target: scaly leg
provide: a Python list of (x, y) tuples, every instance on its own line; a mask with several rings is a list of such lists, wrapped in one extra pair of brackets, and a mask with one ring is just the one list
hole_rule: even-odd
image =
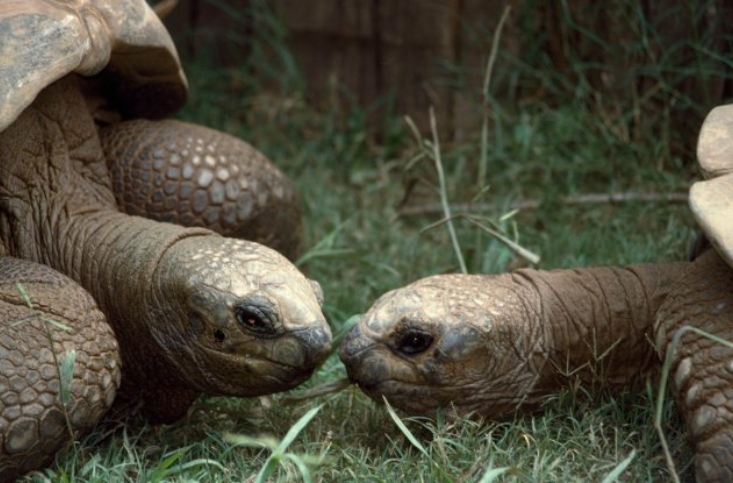
[[(688, 332), (681, 337), (680, 343), (673, 355), (670, 377), (678, 407), (685, 419), (691, 441), (695, 449), (695, 469), (697, 482), (733, 482), (733, 350), (700, 334)], [(733, 271), (712, 248), (697, 258), (661, 307), (657, 319), (656, 342), (663, 358), (677, 330), (686, 325), (691, 326), (728, 341), (733, 341)]]
[[(10, 257), (0, 257), (0, 481), (11, 481), (28, 471), (47, 465), (57, 451), (92, 428), (113, 402), (120, 380), (120, 364), (116, 341), (112, 331), (90, 295), (76, 283), (46, 266)], [(72, 356), (74, 362), (72, 383), (63, 387), (69, 389), (69, 398), (65, 408), (60, 399), (60, 368)]]
[(135, 120), (110, 125), (99, 132), (113, 184), (113, 190), (121, 210), (129, 214), (186, 226), (206, 227), (226, 236), (256, 241), (279, 251), (292, 260), (297, 258), (302, 234), (300, 203), (292, 182), (264, 156), (250, 145), (235, 137), (201, 126), (172, 120), (162, 121)]

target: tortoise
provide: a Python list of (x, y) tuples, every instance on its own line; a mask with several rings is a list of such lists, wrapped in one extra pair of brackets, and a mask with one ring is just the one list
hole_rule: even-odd
[(58, 450), (93, 427), (118, 395), (137, 402), (152, 422), (169, 423), (182, 417), (199, 394), (254, 396), (286, 390), (304, 381), (330, 352), (331, 331), (321, 311), (322, 291), (287, 259), (297, 257), (301, 228), (299, 201), (292, 182), (248, 143), (202, 126), (161, 119), (184, 104), (188, 88), (172, 39), (145, 0), (52, 2), (44, 0), (8, 0), (0, 8), (0, 321), (0, 482), (48, 464)]
[(733, 338), (733, 109), (733, 105), (716, 107), (705, 119), (698, 142), (698, 160), (706, 179), (692, 185), (689, 198), (693, 214), (710, 243), (693, 261), (544, 271), (524, 268), (498, 275), (467, 275), (451, 274), (430, 276), (382, 295), (341, 342), (340, 355), (350, 379), (375, 401), (385, 396), (390, 403), (410, 413), (429, 414), (440, 408), (492, 418), (537, 407), (544, 397), (568, 386), (571, 380), (589, 381), (600, 376), (612, 387), (623, 385), (656, 368), (670, 351), (672, 389), (695, 452), (695, 475), (699, 482), (733, 481), (733, 350), (695, 331), (681, 332), (679, 345), (671, 345), (677, 331), (688, 325), (728, 341)]

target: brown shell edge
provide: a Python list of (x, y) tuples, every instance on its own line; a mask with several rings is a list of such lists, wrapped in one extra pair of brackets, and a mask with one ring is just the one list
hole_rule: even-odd
[(733, 268), (733, 173), (712, 179), (695, 183), (691, 188), (689, 201), (692, 212), (697, 222), (717, 251), (726, 261)]
[(89, 76), (104, 71), (114, 83), (114, 94), (120, 97), (119, 105), (125, 107), (124, 116), (158, 118), (174, 112), (186, 102), (187, 83), (173, 41), (160, 20), (144, 0), (131, 0), (124, 2), (112, 0), (95, 0), (77, 1), (74, 5), (36, 0), (3, 0), (0, 10), (0, 132), (10, 125), (25, 108), (31, 104), (41, 90), (62, 77), (73, 72)]

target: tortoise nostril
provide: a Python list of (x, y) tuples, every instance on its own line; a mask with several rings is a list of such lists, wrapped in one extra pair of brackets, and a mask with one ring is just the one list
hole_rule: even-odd
[(340, 345), (339, 354), (340, 359), (347, 367), (355, 362), (355, 360), (362, 352), (375, 344), (374, 341), (363, 335), (358, 324), (356, 325), (345, 335)]

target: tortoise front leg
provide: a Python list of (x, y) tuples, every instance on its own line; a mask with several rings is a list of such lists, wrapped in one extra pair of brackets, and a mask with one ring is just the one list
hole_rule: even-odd
[[(28, 471), (46, 466), (59, 450), (91, 429), (111, 405), (120, 381), (120, 363), (114, 335), (92, 298), (80, 285), (46, 266), (10, 257), (0, 257), (0, 481), (12, 481)], [(69, 389), (67, 406), (61, 403), (59, 368), (65, 361), (73, 363), (73, 378), (63, 386)]]
[(113, 190), (121, 210), (129, 214), (186, 226), (206, 227), (226, 236), (240, 238), (261, 243), (279, 251), (292, 260), (297, 258), (302, 234), (300, 203), (292, 182), (264, 156), (250, 145), (235, 137), (205, 127), (173, 120), (159, 121), (135, 120), (113, 124), (100, 130), (100, 136), (113, 184)]
[[(690, 439), (695, 449), (695, 469), (697, 482), (733, 482), (733, 350), (698, 333), (688, 332), (681, 336), (680, 343), (673, 355), (670, 377), (675, 398), (686, 423)], [(656, 339), (657, 347), (661, 349), (663, 359), (677, 330), (686, 325), (693, 326), (712, 335), (733, 342), (733, 272), (712, 248), (696, 260), (661, 307), (658, 316)]]

